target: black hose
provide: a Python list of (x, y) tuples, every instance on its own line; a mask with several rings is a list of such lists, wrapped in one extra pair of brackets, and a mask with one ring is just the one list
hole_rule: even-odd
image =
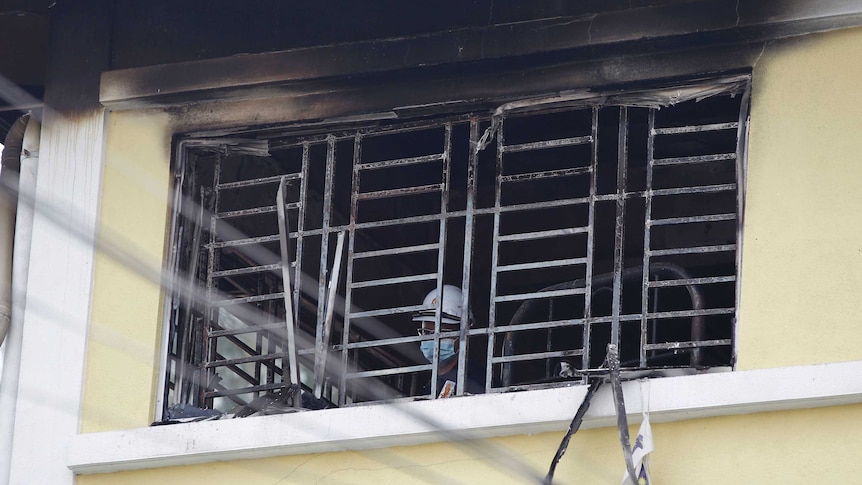
[(552, 461), (548, 472), (543, 482), (544, 485), (551, 485), (556, 467), (567, 449), (571, 436), (577, 432), (590, 405), (593, 396), (602, 383), (602, 378), (597, 378), (592, 381), (582, 402), (579, 407), (564, 436)]
[[(692, 277), (686, 269), (673, 263), (661, 262), (651, 262), (648, 271), (650, 275), (666, 273), (681, 279), (688, 279)], [(534, 305), (538, 304), (539, 299), (531, 299), (523, 302), (518, 308), (510, 320), (510, 325), (521, 324)], [(582, 288), (586, 287), (586, 279), (579, 279), (556, 284), (542, 288), (539, 292)], [(705, 323), (703, 314), (692, 317), (692, 340), (702, 340)], [(703, 298), (698, 288), (694, 285), (688, 285), (687, 288), (691, 299), (693, 311), (703, 309)], [(591, 285), (594, 289), (605, 287), (613, 282), (614, 272), (592, 276)], [(503, 342), (503, 356), (514, 355), (515, 332), (506, 332)], [(501, 382), (503, 386), (511, 385), (512, 375), (512, 362), (507, 362), (502, 365), (501, 374)], [(634, 267), (622, 270), (621, 278), (625, 281), (642, 275), (642, 268)], [(692, 366), (699, 367), (701, 360), (701, 348), (693, 348), (692, 353)]]

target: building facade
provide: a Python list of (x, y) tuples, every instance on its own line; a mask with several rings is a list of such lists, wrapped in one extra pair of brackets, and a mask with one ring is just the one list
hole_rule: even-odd
[[(592, 379), (606, 379), (608, 342), (620, 348), (625, 402), (634, 435), (642, 410), (649, 410), (656, 450), (650, 457), (653, 483), (853, 482), (862, 411), (862, 356), (855, 333), (862, 280), (861, 179), (856, 54), (862, 52), (862, 9), (838, 3), (761, 2), (757, 7), (709, 1), (566, 7), (549, 1), (526, 8), (501, 2), (365, 9), (333, 5), (289, 8), (274, 2), (254, 8), (96, 2), (56, 5), (46, 91), (27, 295), (9, 460), (9, 483), (192, 483), (541, 482)], [(611, 386), (603, 384), (555, 472), (556, 482), (617, 483), (625, 471)], [(419, 345), (458, 337), (456, 397), (435, 400), (441, 348), (423, 362)], [(420, 304), (428, 291), (448, 283), (464, 289), (463, 310), (445, 331), (444, 303)], [(330, 409), (290, 411), (289, 384), (300, 382)], [(439, 330), (416, 336), (417, 312), (429, 311)], [(464, 396), (477, 354), (484, 389)], [(192, 410), (192, 419), (178, 419), (177, 409)], [(564, 378), (561, 361), (575, 370)]]

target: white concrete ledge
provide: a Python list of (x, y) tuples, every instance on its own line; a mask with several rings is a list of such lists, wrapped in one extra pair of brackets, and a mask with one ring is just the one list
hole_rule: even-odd
[[(67, 466), (77, 474), (85, 474), (285, 455), (374, 448), (562, 430), (566, 429), (585, 393), (585, 386), (466, 397), (435, 401), (423, 401), (376, 405), (250, 418), (170, 425), (128, 430), (77, 435), (71, 441), (67, 458)], [(725, 415), (827, 406), (862, 402), (862, 361), (713, 374), (649, 379), (651, 421), (662, 422)], [(583, 424), (584, 428), (608, 426), (615, 424), (614, 406), (609, 386), (603, 386), (596, 395)], [(641, 410), (640, 383), (625, 382), (624, 391), (628, 411), (636, 422)]]

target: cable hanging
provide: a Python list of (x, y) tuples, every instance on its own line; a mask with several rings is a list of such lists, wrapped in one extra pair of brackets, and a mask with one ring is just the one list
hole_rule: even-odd
[(594, 378), (591, 383), (587, 391), (585, 396), (567, 430), (552, 461), (548, 472), (543, 482), (544, 485), (551, 485), (556, 467), (563, 455), (566, 451), (571, 437), (577, 432), (590, 405), (593, 396), (602, 383), (602, 378)]

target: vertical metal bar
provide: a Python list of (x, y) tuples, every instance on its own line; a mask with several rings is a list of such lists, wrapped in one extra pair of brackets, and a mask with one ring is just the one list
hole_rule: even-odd
[(328, 135), (327, 140), (327, 155), (326, 159), (322, 221), (321, 248), (318, 278), (317, 316), (316, 320), (315, 349), (323, 345), (323, 334), (327, 275), (329, 246), (330, 225), (332, 206), (332, 197), (335, 166), (335, 159), (336, 141), (334, 135)]
[[(356, 400), (354, 398), (356, 393), (357, 381), (352, 381), (350, 385), (350, 390), (345, 389), (345, 399), (350, 398), (350, 403), (352, 403)], [(351, 366), (353, 369), (357, 369), (359, 365), (359, 355), (357, 351), (353, 353)]]
[[(191, 364), (176, 361), (176, 353), (173, 354), (174, 362), (174, 369), (172, 374), (171, 368), (172, 346), (172, 335), (177, 324), (181, 312), (173, 310), (177, 300), (173, 298), (164, 298), (163, 307), (163, 320), (162, 337), (159, 354), (160, 366), (161, 371), (158, 375), (158, 392), (156, 398), (155, 420), (160, 421), (164, 419), (164, 414), (170, 402), (171, 392), (171, 374), (176, 379), (177, 369)], [(167, 266), (175, 278), (179, 276), (179, 251), (182, 239), (181, 233), (183, 225), (178, 222), (182, 216), (183, 208), (186, 199), (184, 190), (186, 173), (195, 174), (194, 168), (188, 170), (188, 155), (185, 141), (181, 140), (176, 145), (174, 153), (176, 162), (172, 167), (173, 186), (171, 224), (169, 240), (172, 246), (168, 256)], [(177, 402), (188, 402), (179, 397)], [(178, 294), (175, 287), (174, 295)], [(197, 184), (191, 183), (192, 188)], [(180, 396), (175, 392), (174, 397)], [(189, 345), (194, 346), (192, 341)]]
[[(266, 365), (264, 369), (265, 371), (264, 384), (272, 384), (274, 381), (274, 375), (277, 369), (277, 359), (273, 358), (270, 365)], [(271, 354), (278, 352), (278, 345), (273, 340), (272, 336), (268, 335), (264, 337), (262, 353)], [(265, 314), (265, 324), (273, 323), (274, 315), (277, 311), (277, 303), (275, 300), (271, 300), (266, 303), (267, 308)], [(270, 286), (275, 286), (271, 281)], [(283, 357), (282, 359), (282, 368), (283, 366)]]
[(735, 368), (737, 346), (736, 342), (737, 326), (740, 319), (740, 310), (741, 282), (740, 274), (742, 262), (743, 233), (744, 227), (746, 174), (747, 170), (747, 144), (749, 125), (748, 121), (749, 117), (751, 88), (750, 78), (742, 95), (737, 130), (737, 150), (736, 155), (737, 183), (737, 232), (735, 261), (736, 265), (735, 270), (736, 279), (734, 320), (732, 328), (732, 364)]
[(205, 311), (205, 321), (202, 338), (204, 345), (204, 354), (200, 370), (200, 381), (199, 398), (196, 404), (201, 407), (206, 407), (206, 401), (204, 396), (210, 383), (210, 375), (216, 372), (212, 369), (208, 368), (207, 364), (211, 361), (216, 352), (216, 339), (211, 339), (210, 335), (213, 323), (217, 318), (218, 309), (210, 305), (215, 291), (215, 278), (211, 275), (219, 269), (218, 250), (214, 247), (217, 237), (217, 219), (213, 216), (219, 212), (218, 204), (220, 193), (218, 187), (223, 153), (219, 153), (215, 161), (213, 177), (213, 192), (210, 210), (211, 215), (210, 222), (210, 239), (207, 275), (207, 307)]
[[(648, 126), (645, 197), (645, 217), (644, 226), (642, 276), (641, 287), (641, 297), (642, 301), (641, 310), (640, 332), (639, 367), (646, 367), (647, 323), (647, 314), (649, 310), (649, 288), (650, 266), (651, 224), (653, 169), (654, 163), (655, 109), (650, 108), (648, 116)], [(652, 294), (657, 295), (657, 288)]]
[[(263, 336), (262, 332), (254, 332), (255, 341), (255, 345), (254, 349), (257, 355), (263, 355)], [(253, 377), (256, 381), (255, 385), (261, 384), (262, 368), (262, 361), (257, 361), (253, 363)], [(270, 289), (264, 283), (262, 278), (257, 278), (257, 290), (258, 294), (268, 294)], [(269, 314), (264, 310), (266, 302), (258, 302), (256, 306), (258, 313), (264, 315), (263, 319), (265, 322), (269, 320)], [(260, 392), (258, 391), (252, 393), (254, 399), (260, 396)]]
[(478, 142), (478, 119), (474, 118), (470, 120), (469, 147), (469, 154), (467, 168), (467, 182), (466, 193), (464, 247), (462, 277), (462, 307), (461, 328), (459, 337), (460, 343), (460, 349), (458, 357), (458, 380), (456, 384), (457, 395), (463, 395), (466, 391), (466, 373), (469, 348), (469, 319), (472, 314), (470, 303), (472, 292), (470, 283), (472, 271), (472, 256), (475, 240), (474, 221), (475, 199), (477, 187), (478, 154), (475, 148)]
[(622, 297), (622, 273), (624, 261), (625, 221), (625, 197), (627, 181), (627, 108), (623, 105), (620, 109), (619, 120), (617, 174), (616, 213), (614, 248), (614, 266), (611, 335), (611, 345), (620, 346), (620, 320)]
[(358, 199), (360, 176), (359, 166), (361, 161), (361, 145), (362, 139), (361, 134), (357, 133), (354, 140), (353, 161), (352, 166), (353, 174), (351, 190), (351, 201), (350, 218), (348, 222), (349, 235), (345, 292), (345, 305), (343, 318), (342, 339), (342, 348), (338, 398), (338, 404), (343, 407), (346, 403), (347, 393), (347, 382), (346, 378), (349, 364), (349, 353), (348, 348), (351, 317), (352, 301), (353, 257), (355, 248), (356, 226), (358, 211)]
[(286, 350), (289, 368), (288, 375), (289, 379), (287, 385), (295, 384), (299, 386), (293, 400), (293, 406), (297, 408), (301, 407), (301, 384), (299, 378), (298, 358), (296, 348), (295, 322), (292, 317), (294, 313), (292, 304), (293, 300), (291, 288), (289, 246), (289, 230), (284, 198), (284, 191), (286, 180), (282, 178), (276, 196), (276, 205), (278, 214), (279, 236), (283, 285), (283, 297), (285, 308), (285, 322), (287, 339)]
[[(170, 402), (172, 381), (171, 376), (176, 379), (177, 373), (176, 369), (184, 365), (176, 360), (176, 353), (173, 353), (175, 370), (171, 371), (172, 345), (173, 334), (180, 316), (180, 312), (174, 310), (176, 300), (172, 297), (163, 301), (163, 312), (164, 316), (159, 357), (161, 371), (158, 378), (158, 393), (156, 397), (156, 421), (161, 421)], [(173, 188), (170, 239), (172, 246), (168, 256), (168, 267), (175, 277), (179, 275), (179, 248), (182, 240), (181, 231), (183, 226), (179, 223), (184, 199), (184, 191), (187, 157), (184, 141), (180, 141), (175, 149), (176, 164), (172, 166)], [(174, 396), (180, 396), (175, 391)]]
[[(187, 374), (190, 363), (189, 358), (190, 351), (193, 347), (195, 317), (193, 312), (192, 291), (188, 291), (183, 298), (182, 308), (186, 313), (183, 335), (180, 340), (180, 353), (177, 366), (177, 376), (176, 381), (178, 402), (187, 402), (190, 387), (186, 381), (188, 378)], [(203, 218), (205, 198), (205, 188), (200, 186), (200, 201), (193, 228), (194, 234), (192, 239), (191, 254), (189, 263), (188, 280), (196, 284), (200, 254)]]
[(493, 229), (492, 252), (490, 283), (489, 315), (488, 326), (488, 345), (486, 359), (486, 393), (491, 391), (492, 384), (494, 347), (496, 324), (495, 320), (496, 316), (497, 270), (499, 255), (499, 242), (502, 179), (503, 173), (504, 125), (504, 120), (501, 116), (497, 132), (497, 143), (495, 187), (494, 225)]
[[(439, 227), (437, 277), (436, 283), (438, 291), (437, 305), (435, 311), (434, 349), (431, 382), (430, 388), (432, 397), (438, 396), (437, 382), (439, 370), (439, 344), (441, 327), (444, 274), (444, 267), (446, 248), (448, 197), (450, 189), (450, 179), (451, 141), (452, 123), (446, 123), (444, 130), (444, 146), (442, 160), (442, 175), (443, 188), (441, 192), (441, 210)], [(460, 380), (464, 369), (459, 367), (458, 374)], [(465, 320), (462, 314), (462, 322)], [(462, 299), (464, 294), (462, 291)]]
[[(180, 403), (189, 402), (186, 395), (191, 386), (185, 382), (187, 366), (181, 363), (189, 361), (189, 353), (194, 347), (194, 333), (189, 326), (194, 324), (194, 317), (189, 306), (177, 303), (181, 298), (185, 301), (176, 287), (171, 290), (171, 305), (164, 307), (170, 314), (165, 323), (170, 325), (168, 332), (163, 332), (163, 336), (169, 340), (161, 343), (164, 361), (168, 368), (160, 367), (164, 371), (160, 374), (160, 383), (164, 382), (165, 388), (160, 387), (160, 392), (157, 396), (157, 400), (160, 404), (155, 414), (161, 415), (163, 410), (173, 402)], [(176, 253), (177, 247), (185, 244), (185, 222), (175, 222), (178, 226), (174, 232), (176, 239), (172, 239), (172, 253)], [(180, 262), (178, 257), (171, 255), (171, 273), (175, 280), (180, 281)], [(161, 374), (166, 372), (163, 378)]]
[[(591, 346), (590, 342), (591, 336), (591, 324), (592, 279), (594, 252), (595, 226), (595, 204), (597, 193), (598, 156), (599, 136), (598, 129), (600, 107), (595, 105), (592, 109), (592, 116), (591, 135), (592, 139), (591, 154), (590, 194), (589, 199), (588, 228), (587, 238), (585, 278), (583, 344), (582, 369), (587, 370), (590, 366)], [(586, 376), (583, 381), (586, 382)]]
[[(259, 361), (254, 362), (254, 372), (253, 376), (256, 381), (256, 384), (261, 384), (264, 379), (262, 378), (263, 374), (263, 368), (260, 360)], [(256, 332), (255, 335), (256, 336), (255, 343), (255, 350), (257, 353), (257, 355), (264, 355), (263, 342), (263, 336), (261, 332)], [(254, 398), (260, 397), (260, 392), (256, 390), (253, 394)]]
[(294, 313), (293, 317), (295, 325), (298, 329), (299, 319), (300, 298), (302, 293), (302, 274), (304, 235), (306, 213), (308, 202), (307, 196), (308, 190), (309, 154), (309, 142), (304, 142), (302, 146), (302, 159), (299, 202), (298, 212), (297, 229), (295, 267), (293, 271), (293, 303)]
[[(657, 313), (658, 309), (659, 301), (659, 288), (655, 287), (652, 291), (650, 304), (651, 310), (653, 314)], [(650, 326), (652, 338), (648, 339), (648, 343), (657, 343), (657, 335), (658, 323), (656, 318), (652, 318), (650, 321)], [(653, 277), (653, 281), (658, 281), (658, 277), (657, 275)]]
[[(553, 329), (548, 327), (547, 331), (546, 342), (546, 351), (551, 353), (553, 346)], [(548, 321), (554, 321), (554, 299), (550, 298), (548, 304)], [(551, 359), (545, 359), (545, 378), (551, 377)]]
[(335, 299), (339, 282), (344, 248), (345, 230), (338, 233), (336, 246), (335, 257), (329, 282), (328, 295), (326, 303), (325, 317), (322, 338), (317, 344), (315, 354), (314, 383), (314, 396), (319, 399), (321, 397), (326, 373), (326, 363), (328, 352), (331, 325), (334, 313)]

